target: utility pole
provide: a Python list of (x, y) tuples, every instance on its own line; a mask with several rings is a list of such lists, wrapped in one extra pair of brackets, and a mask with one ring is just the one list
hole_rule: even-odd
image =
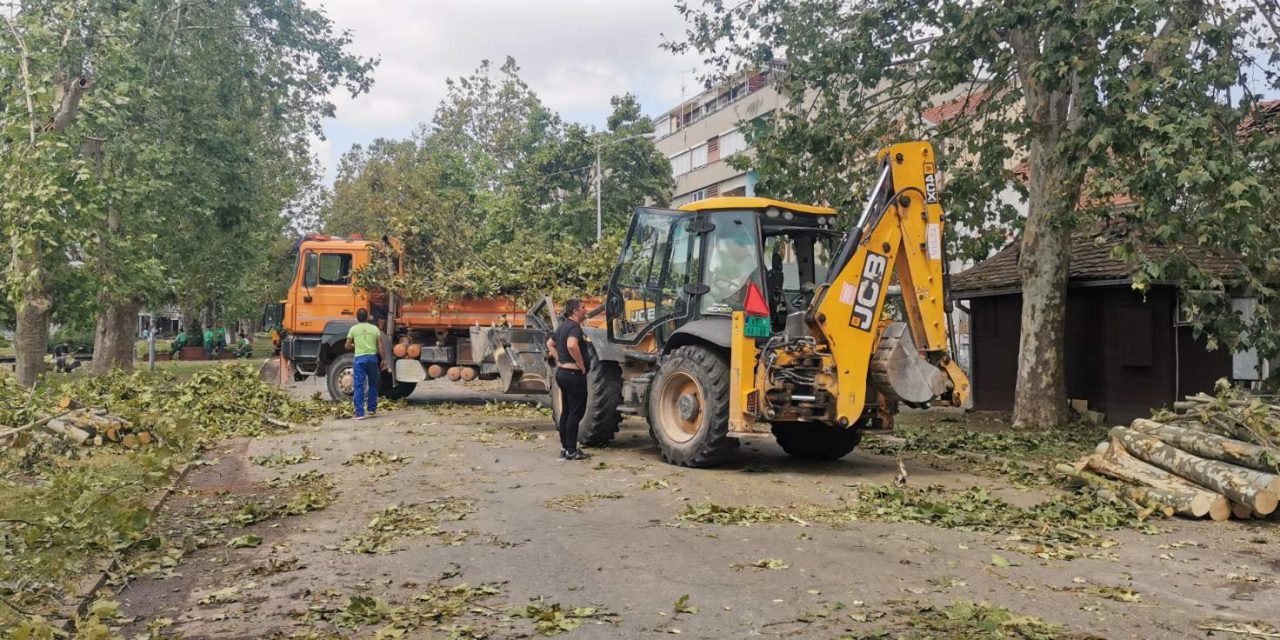
[(596, 152), (595, 177), (596, 215), (596, 236), (597, 244), (602, 240), (602, 174), (601, 151), (603, 145), (597, 145), (595, 150)]
[(596, 221), (596, 238), (598, 243), (602, 238), (602, 187), (603, 179), (601, 153), (603, 146), (637, 139), (655, 140), (657, 133), (643, 133), (616, 140), (595, 144), (596, 155), (595, 168)]

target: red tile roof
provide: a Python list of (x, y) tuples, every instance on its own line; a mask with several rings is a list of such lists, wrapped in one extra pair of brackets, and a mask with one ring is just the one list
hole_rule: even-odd
[(974, 113), (978, 107), (989, 95), (988, 90), (982, 89), (970, 94), (966, 94), (923, 111), (921, 115), (924, 119), (935, 125), (940, 124), (960, 115), (966, 115)]

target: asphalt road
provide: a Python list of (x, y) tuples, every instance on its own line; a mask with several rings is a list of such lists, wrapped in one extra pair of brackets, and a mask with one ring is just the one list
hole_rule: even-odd
[[(529, 602), (596, 608), (610, 619), (588, 618), (566, 638), (643, 638), (675, 634), (695, 638), (835, 638), (895, 629), (917, 612), (961, 600), (984, 601), (1063, 625), (1074, 632), (1109, 638), (1203, 638), (1198, 626), (1220, 619), (1280, 623), (1275, 588), (1280, 582), (1280, 539), (1270, 524), (1169, 521), (1157, 535), (1115, 531), (1116, 545), (1094, 559), (1044, 560), (1016, 553), (1002, 536), (903, 523), (857, 522), (830, 525), (797, 521), (741, 526), (694, 523), (678, 518), (692, 505), (789, 508), (796, 505), (835, 505), (851, 484), (890, 482), (897, 472), (897, 460), (860, 451), (839, 462), (807, 463), (788, 458), (768, 439), (746, 442), (731, 465), (712, 470), (681, 469), (661, 463), (641, 423), (628, 421), (615, 447), (600, 450), (587, 462), (557, 462), (555, 436), (548, 417), (509, 417), (481, 409), (441, 411), (430, 403), (482, 399), (484, 388), (437, 383), (415, 393), (414, 406), (366, 421), (336, 420), (279, 436), (231, 441), (213, 453), (217, 463), (197, 469), (166, 508), (170, 525), (238, 505), (276, 479), (311, 470), (328, 474), (339, 495), (326, 510), (222, 530), (219, 536), (261, 535), (257, 548), (228, 549), (220, 539), (190, 553), (171, 571), (135, 579), (117, 597), (139, 631), (147, 621), (166, 616), (186, 638), (370, 637), (383, 623), (347, 628), (334, 621), (353, 595), (375, 596), (392, 605), (412, 606), (430, 585), (497, 583), (501, 591), (437, 628), (419, 627), (403, 637), (533, 637), (533, 624), (506, 613)], [(381, 509), (396, 504), (439, 510), (432, 534), (396, 538), (388, 554), (343, 553), (342, 546), (364, 532)], [(924, 458), (907, 460), (911, 485), (982, 486), (1015, 503), (1031, 504), (1043, 497), (992, 478), (937, 468)], [(259, 455), (300, 453), (305, 446), (317, 459), (272, 469), (250, 461)], [(343, 464), (372, 449), (409, 458), (405, 464)], [(1141, 594), (1138, 603), (1105, 598), (1106, 587), (1123, 587)], [(220, 589), (242, 587), (231, 603), (211, 602)], [(684, 594), (697, 613), (677, 613), (674, 605)], [(993, 566), (993, 553), (1008, 558), (1012, 566)]]

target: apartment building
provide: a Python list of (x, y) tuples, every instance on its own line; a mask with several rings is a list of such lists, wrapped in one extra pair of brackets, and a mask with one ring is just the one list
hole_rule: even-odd
[(754, 172), (743, 171), (732, 167), (728, 159), (737, 154), (750, 152), (742, 126), (783, 106), (783, 100), (773, 83), (777, 75), (785, 70), (785, 62), (776, 62), (766, 69), (740, 75), (732, 82), (704, 92), (656, 117), (656, 145), (670, 161), (676, 185), (671, 203), (673, 207), (714, 196), (753, 196), (756, 179)]

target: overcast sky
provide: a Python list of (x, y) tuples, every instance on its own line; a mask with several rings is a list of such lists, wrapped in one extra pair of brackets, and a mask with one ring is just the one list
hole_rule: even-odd
[(699, 85), (693, 71), (697, 57), (680, 58), (660, 48), (663, 38), (680, 39), (685, 24), (670, 0), (306, 0), (309, 4), (323, 8), (339, 29), (351, 30), (355, 54), (381, 57), (371, 92), (353, 99), (344, 92), (336, 95), (337, 117), (325, 123), (326, 141), (315, 141), (314, 149), (331, 182), (338, 158), (355, 143), (365, 143), (379, 137), (406, 137), (419, 123), (428, 121), (445, 93), (445, 78), (467, 76), (486, 57), (499, 66), (508, 53), (521, 65), (521, 76), (548, 106), (568, 120), (603, 126), (611, 96), (628, 92), (635, 93), (650, 116), (676, 105), (683, 95), (696, 93)]

